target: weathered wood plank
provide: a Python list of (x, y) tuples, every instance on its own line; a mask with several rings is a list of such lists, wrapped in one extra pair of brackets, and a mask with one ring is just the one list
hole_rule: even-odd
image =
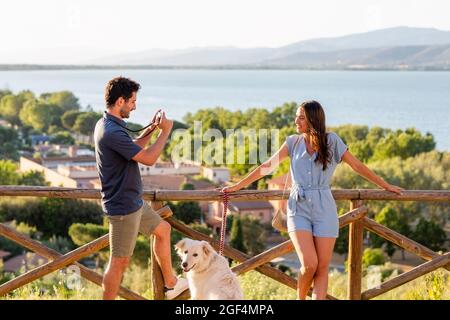
[(294, 249), (292, 242), (288, 240), (269, 249), (264, 252), (257, 255), (249, 259), (237, 266), (232, 269), (237, 275), (240, 275), (254, 269), (259, 266), (265, 264), (278, 257), (286, 254), (290, 252)]
[(355, 221), (357, 221), (365, 216), (368, 211), (368, 209), (366, 206), (362, 205), (363, 206), (359, 207), (353, 209), (339, 217), (339, 228), (341, 228)]
[[(30, 238), (3, 224), (0, 224), (0, 235), (1, 235), (42, 256), (48, 259), (53, 260), (60, 258), (62, 254), (54, 250), (43, 245), (39, 242)], [(90, 281), (102, 287), (103, 276), (75, 261), (74, 265), (80, 269), (80, 275)], [(145, 298), (130, 290), (122, 286), (119, 289), (118, 295), (122, 297), (129, 300), (146, 300)]]
[(366, 300), (371, 299), (386, 292), (391, 290), (404, 284), (417, 278), (444, 266), (450, 262), (450, 253), (446, 253), (446, 254), (420, 265), (407, 272), (400, 275), (394, 278), (379, 285), (378, 287), (370, 289), (366, 291), (362, 294), (362, 298)]
[[(351, 222), (349, 232), (349, 257), (348, 288), (348, 298), (351, 300), (361, 300), (362, 265), (363, 245), (363, 224), (361, 220)], [(362, 206), (362, 201), (357, 200), (351, 202), (351, 210), (355, 209)]]
[(151, 244), (150, 248), (151, 254), (151, 278), (153, 295), (153, 299), (156, 300), (164, 300), (165, 298), (164, 287), (164, 282), (162, 272), (159, 265), (155, 255), (154, 246), (155, 236), (151, 236)]
[[(60, 198), (85, 199), (101, 199), (100, 190), (96, 189), (71, 188), (55, 187), (31, 186), (0, 186), (0, 196), (24, 196), (37, 197)], [(151, 190), (146, 190), (148, 191), (144, 191), (143, 198), (148, 201), (154, 200), (154, 194), (155, 192)]]
[(50, 273), (62, 268), (108, 246), (109, 242), (109, 233), (103, 236), (56, 259), (32, 270), (15, 278), (0, 286), (0, 297), (11, 291), (16, 289), (33, 281)]
[[(363, 222), (365, 228), (391, 242), (395, 244), (409, 252), (415, 254), (420, 257), (426, 260), (431, 260), (440, 256), (439, 254), (424, 246), (410, 239), (403, 235), (380, 224), (371, 219), (364, 217)], [(448, 266), (443, 266), (450, 271), (450, 263)]]
[(450, 190), (406, 190), (402, 191), (402, 195), (398, 195), (388, 191), (380, 190), (363, 189), (359, 189), (359, 200), (384, 200), (407, 201), (435, 201), (450, 202)]
[[(387, 191), (376, 189), (333, 189), (332, 193), (335, 200), (385, 200), (408, 201), (433, 201), (450, 202), (450, 190), (405, 190), (402, 195), (397, 195)], [(40, 197), (100, 199), (100, 191), (97, 189), (84, 189), (53, 187), (31, 186), (0, 186), (0, 196), (29, 196)], [(221, 200), (221, 192), (214, 190), (144, 190), (143, 199), (150, 201), (156, 200), (163, 201), (195, 201), (216, 201)], [(237, 201), (283, 200), (288, 198), (290, 192), (284, 192), (281, 190), (243, 190), (229, 194), (230, 200)]]
[[(159, 201), (222, 201), (222, 194), (220, 191), (212, 190), (157, 190), (155, 193), (155, 199)], [(281, 200), (289, 198), (289, 191), (284, 192), (281, 190), (242, 190), (237, 192), (229, 193), (229, 199), (232, 201), (250, 201), (273, 200)], [(332, 190), (333, 195), (336, 200), (345, 200), (359, 197), (359, 192), (356, 190)]]

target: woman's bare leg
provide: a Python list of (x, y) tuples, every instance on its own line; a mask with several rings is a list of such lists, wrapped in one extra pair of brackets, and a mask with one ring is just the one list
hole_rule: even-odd
[(314, 241), (318, 260), (317, 268), (314, 279), (313, 291), (312, 298), (316, 300), (322, 300), (326, 299), (328, 284), (328, 277), (329, 265), (331, 261), (334, 246), (336, 239), (334, 238), (314, 237)]
[(301, 266), (300, 271), (298, 275), (298, 279), (297, 290), (298, 299), (302, 300), (306, 299), (307, 294), (311, 286), (317, 268), (318, 262), (314, 240), (311, 232), (307, 231), (297, 231), (291, 232), (289, 234), (298, 256), (300, 260)]

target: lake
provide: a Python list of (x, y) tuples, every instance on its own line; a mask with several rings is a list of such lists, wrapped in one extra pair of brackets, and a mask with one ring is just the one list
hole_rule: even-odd
[(110, 78), (121, 75), (132, 78), (142, 84), (142, 90), (139, 92), (137, 110), (133, 112), (130, 121), (142, 124), (148, 123), (157, 108), (163, 107), (169, 117), (181, 121), (186, 112), (194, 112), (202, 108), (221, 106), (233, 111), (256, 107), (270, 110), (286, 102), (299, 102), (309, 99), (318, 100), (325, 108), (328, 125), (355, 124), (400, 129), (415, 127), (423, 133), (429, 132), (434, 135), (438, 150), (450, 150), (450, 126), (448, 122), (450, 106), (450, 72), (348, 71), (261, 70), (188, 70), (172, 69), (170, 70), (63, 70), (41, 71), (0, 71), (0, 89), (8, 88), (16, 93), (21, 90), (28, 89), (38, 94), (45, 92), (64, 90), (71, 90), (79, 99), (83, 108), (89, 105), (95, 110), (104, 110), (103, 93), (105, 85)]

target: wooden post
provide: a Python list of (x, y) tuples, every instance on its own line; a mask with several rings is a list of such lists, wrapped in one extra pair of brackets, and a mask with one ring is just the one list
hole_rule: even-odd
[[(154, 251), (155, 236), (151, 236), (150, 250), (151, 254), (151, 277), (153, 297), (154, 300), (165, 300), (164, 286), (164, 282), (162, 273)], [(151, 204), (152, 209), (156, 211), (163, 207), (163, 203), (159, 201), (152, 201)]]
[(165, 299), (164, 288), (164, 282), (162, 272), (159, 265), (155, 255), (154, 248), (154, 246), (155, 236), (151, 236), (151, 272), (153, 299), (156, 300), (163, 300)]
[[(348, 299), (353, 300), (361, 300), (362, 267), (363, 243), (363, 223), (360, 219), (351, 223), (349, 227), (349, 241), (348, 274)], [(352, 200), (350, 209), (353, 210), (357, 208), (362, 206), (362, 200)]]

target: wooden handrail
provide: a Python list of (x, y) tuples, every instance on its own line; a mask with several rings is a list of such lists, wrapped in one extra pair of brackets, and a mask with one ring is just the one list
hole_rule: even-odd
[[(372, 189), (331, 189), (332, 193), (335, 200), (384, 200), (407, 201), (450, 201), (450, 190), (405, 190), (402, 195), (397, 195), (387, 191)], [(101, 198), (100, 190), (96, 189), (85, 189), (30, 186), (0, 186), (0, 196), (22, 196), (45, 197), (58, 198), (97, 199)], [(222, 196), (221, 192), (214, 190), (144, 190), (143, 195), (143, 199), (152, 201), (222, 201)], [(249, 201), (272, 200), (281, 200), (289, 198), (289, 192), (284, 192), (284, 198), (282, 190), (273, 190), (269, 191), (257, 190), (242, 190), (228, 194), (231, 201)]]

